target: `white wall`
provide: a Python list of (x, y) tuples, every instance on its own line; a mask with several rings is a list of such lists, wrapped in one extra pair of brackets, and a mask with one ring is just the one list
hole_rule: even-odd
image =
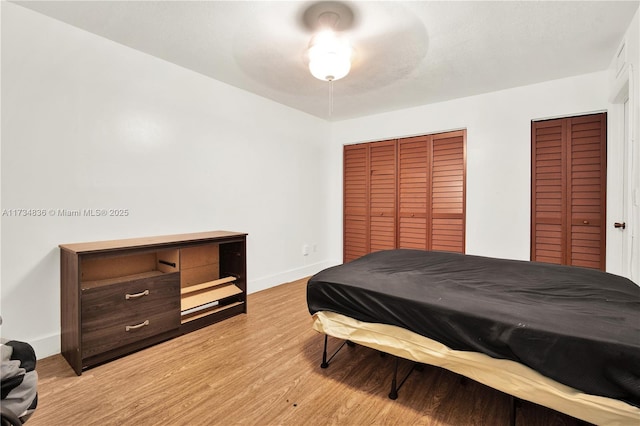
[[(461, 128), (467, 128), (467, 192), (466, 253), (522, 260), (530, 260), (530, 160), (531, 120), (601, 111), (608, 108), (607, 71), (596, 73), (501, 91), (357, 119), (334, 123), (332, 127), (333, 152), (332, 159), (342, 158), (342, 145), (351, 143), (432, 133)], [(332, 228), (336, 234), (342, 228), (342, 216), (335, 213), (335, 206), (341, 204), (342, 191), (340, 178), (342, 163), (334, 160), (335, 170), (332, 174)], [(334, 257), (341, 258), (341, 241), (332, 240)]]
[[(40, 358), (59, 352), (59, 244), (76, 242), (223, 229), (248, 233), (248, 287), (251, 292), (319, 271), (329, 256), (326, 193), (329, 128), (326, 122), (248, 93), (7, 2), (2, 2), (2, 211), (2, 259), (0, 313), (3, 317), (2, 336), (32, 342)], [(8, 216), (10, 209), (92, 209), (129, 209), (128, 217), (22, 217)], [(318, 250), (303, 257), (302, 243), (315, 244)]]

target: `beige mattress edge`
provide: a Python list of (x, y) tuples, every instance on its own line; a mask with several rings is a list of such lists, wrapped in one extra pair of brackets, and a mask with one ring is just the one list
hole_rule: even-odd
[(411, 360), (444, 368), (521, 399), (533, 402), (598, 425), (617, 426), (636, 425), (640, 424), (640, 408), (614, 399), (586, 394), (548, 378), (525, 366), (514, 361), (498, 359), (476, 352), (453, 350), (438, 342), (396, 326), (362, 322), (346, 316), (331, 312), (322, 311), (315, 314), (313, 328), (319, 332)]

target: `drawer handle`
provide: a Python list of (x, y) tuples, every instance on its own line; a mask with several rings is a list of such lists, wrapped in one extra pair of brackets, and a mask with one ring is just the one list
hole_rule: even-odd
[(144, 296), (149, 295), (149, 291), (148, 289), (144, 291), (139, 293), (133, 294), (125, 294), (125, 299), (127, 300)]
[(130, 326), (129, 325), (125, 326), (125, 331), (128, 332), (131, 330), (133, 330), (141, 328), (149, 325), (149, 320), (145, 320), (145, 321), (139, 324)]

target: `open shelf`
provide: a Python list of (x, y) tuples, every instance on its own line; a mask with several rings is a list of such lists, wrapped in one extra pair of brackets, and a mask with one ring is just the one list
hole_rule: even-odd
[(238, 252), (237, 245), (221, 244), (213, 243), (184, 248), (180, 249), (181, 281), (181, 320), (182, 324), (201, 318), (213, 315), (238, 305), (243, 305), (245, 300), (243, 285), (238, 279), (240, 270), (236, 267), (231, 267), (230, 272), (225, 272), (221, 275), (221, 258), (227, 267), (223, 271), (228, 271), (230, 266), (228, 258)]
[(181, 277), (181, 287), (184, 288), (203, 283), (216, 280), (220, 278), (219, 271), (220, 271), (219, 260), (219, 244), (206, 244), (180, 249)]
[(223, 285), (224, 284), (236, 281), (236, 277), (231, 276), (227, 277), (190, 286), (181, 288), (181, 293), (183, 296), (191, 293)]
[(168, 273), (178, 272), (180, 268), (179, 263), (179, 250), (162, 250), (131, 254), (83, 259), (80, 266), (80, 284), (82, 289), (94, 288), (159, 276)]
[(182, 324), (210, 315), (229, 309), (236, 306), (243, 305), (244, 302), (235, 302), (221, 306), (217, 306), (199, 311), (186, 315), (182, 316), (181, 321)]
[(219, 284), (212, 287), (206, 287), (202, 290), (196, 292), (192, 292), (182, 295), (181, 306), (181, 310), (185, 311), (196, 307), (227, 298), (243, 293), (241, 289), (236, 286), (232, 283), (228, 282), (229, 283)]

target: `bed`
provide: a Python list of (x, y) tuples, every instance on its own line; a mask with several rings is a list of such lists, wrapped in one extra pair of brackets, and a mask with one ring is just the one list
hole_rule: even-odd
[(314, 328), (319, 332), (411, 360), (445, 368), (522, 399), (537, 403), (595, 424), (630, 425), (640, 424), (640, 287), (625, 278), (590, 269), (449, 253), (399, 249), (372, 253), (349, 263), (321, 271), (310, 279), (307, 286), (308, 309), (314, 318)]

